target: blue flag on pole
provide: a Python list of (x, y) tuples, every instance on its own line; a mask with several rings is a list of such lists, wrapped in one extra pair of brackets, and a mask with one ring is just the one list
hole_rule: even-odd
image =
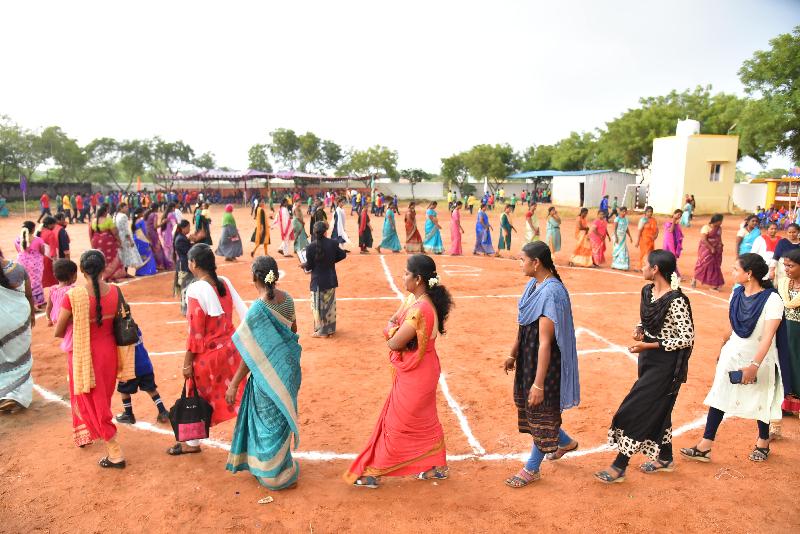
[(25, 175), (20, 173), (19, 177), (20, 181), (20, 188), (23, 193), (27, 193), (27, 179)]

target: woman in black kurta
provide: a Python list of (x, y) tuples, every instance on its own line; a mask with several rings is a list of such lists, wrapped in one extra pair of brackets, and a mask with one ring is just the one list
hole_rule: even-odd
[(626, 469), (631, 457), (639, 451), (652, 460), (639, 467), (643, 473), (668, 472), (674, 469), (672, 449), (672, 425), (671, 416), (681, 384), (685, 382), (694, 340), (694, 329), (690, 303), (679, 287), (679, 281), (675, 275), (676, 259), (672, 253), (662, 250), (652, 251), (642, 266), (645, 279), (653, 282), (642, 289), (640, 307), (641, 322), (634, 331), (635, 344), (629, 347), (630, 353), (638, 353), (638, 378), (615, 414), (608, 432), (609, 445), (618, 448), (618, 454), (609, 470), (596, 473), (595, 477), (603, 483), (624, 482)]

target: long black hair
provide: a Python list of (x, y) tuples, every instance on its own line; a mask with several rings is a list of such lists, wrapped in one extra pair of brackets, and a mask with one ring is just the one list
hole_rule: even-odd
[(800, 265), (800, 249), (794, 248), (783, 253), (782, 257), (791, 261), (796, 264)]
[(324, 238), (327, 231), (329, 227), (325, 221), (317, 221), (313, 227), (313, 233), (312, 240), (316, 241), (317, 245), (315, 253), (315, 260), (320, 263), (324, 257), (324, 252), (320, 241)]
[[(275, 296), (274, 293), (275, 286), (279, 278), (279, 270), (276, 260), (270, 256), (260, 256), (255, 259), (251, 267), (254, 282), (265, 285), (267, 289), (267, 295), (269, 300), (273, 300)], [(274, 274), (275, 280), (270, 283), (265, 280), (271, 270)]]
[(762, 288), (769, 289), (774, 287), (771, 281), (763, 279), (768, 274), (769, 268), (764, 259), (759, 254), (751, 253), (746, 253), (738, 256), (737, 260), (739, 264), (744, 272), (750, 272), (752, 277), (757, 279)]
[(553, 261), (551, 252), (548, 245), (541, 241), (535, 241), (524, 244), (522, 251), (530, 260), (539, 260), (545, 268), (549, 269), (554, 277), (558, 280), (563, 283)]
[[(182, 219), (175, 227), (173, 231), (172, 237), (174, 242), (178, 234), (180, 229), (185, 228), (190, 226), (190, 222), (186, 219)], [(173, 263), (177, 263), (177, 251), (173, 245), (172, 252), (172, 257)]]
[(31, 221), (23, 221), (22, 228), (20, 236), (20, 246), (23, 250), (27, 250), (30, 245), (35, 229), (35, 223)]
[(140, 207), (135, 209), (131, 217), (131, 231), (134, 235), (136, 230), (135, 226), (137, 218), (143, 213), (144, 209)]
[(224, 297), (227, 293), (225, 285), (218, 277), (216, 271), (216, 265), (214, 252), (210, 246), (204, 243), (197, 243), (191, 247), (188, 253), (188, 260), (195, 262), (196, 266), (206, 272), (212, 279), (220, 296)]
[(101, 298), (99, 284), (99, 279), (103, 272), (106, 266), (106, 260), (102, 252), (96, 249), (89, 249), (82, 254), (79, 261), (81, 271), (91, 278), (93, 288), (95, 293), (96, 303), (96, 320), (98, 326), (102, 325), (102, 311)]
[(649, 253), (647, 260), (649, 265), (658, 267), (658, 272), (670, 286), (671, 284), (672, 275), (676, 272), (677, 264), (676, 258), (672, 252), (661, 249), (656, 249)]
[(416, 254), (409, 257), (407, 261), (407, 270), (414, 275), (420, 277), (425, 288), (426, 293), (432, 302), (436, 311), (439, 321), (438, 331), (443, 334), (445, 333), (445, 322), (454, 304), (451, 296), (448, 290), (439, 282), (432, 285), (429, 282), (431, 278), (439, 279), (436, 270), (436, 266), (434, 260), (429, 256), (422, 254)]

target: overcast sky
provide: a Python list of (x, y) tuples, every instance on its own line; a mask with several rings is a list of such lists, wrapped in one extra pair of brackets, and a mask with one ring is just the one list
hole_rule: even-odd
[[(574, 131), (593, 130), (637, 104), (637, 99), (710, 83), (716, 91), (743, 93), (736, 71), (755, 50), (768, 48), (768, 40), (800, 23), (800, 0), (540, 1), (351, 1), (213, 2), (199, 1), (73, 2), (4, 2), (0, 41), (3, 52), (0, 111), (30, 129), (57, 124), (83, 144), (96, 137), (132, 138), (159, 135), (168, 140), (183, 139), (199, 153), (212, 150), (221, 166), (246, 168), (249, 145), (269, 142), (268, 131), (280, 127), (312, 132), (348, 147), (362, 148), (380, 143), (398, 151), (401, 168), (419, 167), (438, 172), (441, 158), (480, 143), (508, 143), (520, 150), (532, 144), (552, 143)], [(745, 164), (745, 170), (759, 170), (757, 165)], [(772, 165), (789, 164), (776, 158)]]

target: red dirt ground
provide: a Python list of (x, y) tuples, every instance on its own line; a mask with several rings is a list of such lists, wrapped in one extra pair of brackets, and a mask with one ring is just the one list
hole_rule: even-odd
[[(380, 491), (351, 488), (340, 479), (348, 459), (313, 460), (302, 457), (298, 489), (270, 493), (245, 472), (234, 476), (224, 470), (226, 452), (208, 445), (202, 454), (173, 459), (164, 453), (172, 442), (166, 425), (160, 433), (123, 426), (119, 436), (130, 467), (120, 472), (104, 472), (95, 464), (105, 451), (101, 443), (80, 450), (71, 443), (69, 411), (59, 402), (47, 402), (37, 393), (29, 411), (0, 419), (0, 532), (217, 531), (323, 532), (368, 530), (450, 532), (489, 532), (508, 527), (560, 532), (715, 531), (742, 532), (792, 532), (800, 526), (795, 490), (800, 422), (784, 419), (784, 439), (775, 443), (769, 462), (755, 465), (746, 459), (757, 435), (753, 421), (727, 419), (720, 433), (711, 465), (678, 460), (675, 473), (649, 476), (636, 472), (637, 457), (625, 483), (606, 487), (593, 480), (592, 473), (609, 465), (614, 452), (592, 450), (604, 445), (608, 423), (636, 377), (635, 361), (612, 345), (626, 346), (638, 315), (638, 292), (643, 282), (638, 274), (567, 268), (575, 222), (564, 221), (564, 250), (555, 258), (572, 297), (576, 326), (585, 329), (579, 335), (582, 406), (564, 413), (564, 428), (581, 443), (582, 455), (543, 465), (543, 479), (531, 487), (513, 491), (503, 485), (503, 479), (519, 468), (519, 460), (500, 457), (530, 450), (530, 438), (517, 433), (510, 377), (500, 367), (515, 335), (516, 299), (526, 282), (516, 261), (478, 257), (435, 257), (443, 281), (456, 298), (456, 306), (437, 346), (448, 387), (485, 454), (476, 454), (441, 391), (439, 413), (445, 429), (449, 455), (462, 455), (451, 461), (451, 479), (436, 483), (386, 477)], [(307, 301), (297, 302), (302, 349), (303, 382), (299, 400), (301, 451), (356, 454), (370, 434), (391, 382), (381, 329), (399, 303), (384, 274), (379, 255), (352, 255), (339, 266), (338, 333), (330, 340), (311, 339), (312, 321)], [(682, 388), (673, 417), (675, 428), (691, 426), (675, 438), (676, 447), (693, 445), (702, 433), (703, 400), (712, 380), (720, 332), (727, 318), (726, 292), (690, 291), (698, 337), (687, 384)], [(163, 275), (133, 281), (123, 287), (151, 353), (181, 351), (185, 344), (185, 327), (170, 289), (171, 276)], [(34, 329), (34, 382), (59, 396), (67, 397), (65, 360), (43, 319)], [(161, 394), (169, 406), (180, 392), (180, 354), (152, 355)], [(308, 299), (308, 281), (294, 258), (280, 259), (282, 287), (298, 299)], [(254, 298), (247, 260), (220, 268), (246, 299)], [(0, 221), (0, 245), (11, 258), (21, 216)], [(691, 274), (696, 256), (699, 225), (703, 218), (689, 230), (680, 270)], [(145, 395), (133, 397), (138, 421), (153, 423), (157, 411)], [(729, 217), (724, 227), (727, 250), (724, 272), (730, 271), (737, 218)], [(383, 256), (396, 284), (400, 284), (405, 254)], [(76, 252), (88, 247), (86, 226), (69, 227)], [(236, 210), (242, 236), (249, 236), (253, 225), (244, 209)], [(233, 421), (212, 429), (214, 439), (230, 441)], [(464, 217), (466, 251), (472, 250), (474, 217)], [(256, 504), (268, 492), (276, 499), (269, 505)], [(375, 235), (379, 237), (382, 219), (373, 220)], [(356, 238), (355, 219), (348, 218), (348, 228)], [(449, 219), (444, 221), (444, 239), (449, 243)], [(112, 410), (122, 410), (117, 397)], [(497, 227), (498, 211), (490, 217)]]

